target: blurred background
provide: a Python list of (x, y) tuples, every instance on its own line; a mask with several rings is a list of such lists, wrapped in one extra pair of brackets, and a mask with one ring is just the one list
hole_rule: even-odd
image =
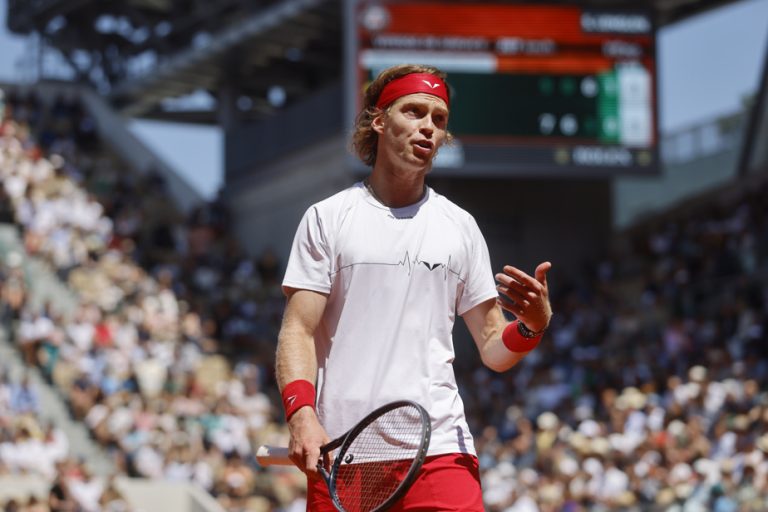
[(508, 262), (531, 271), (539, 261), (552, 260), (553, 323), (541, 346), (513, 370), (500, 375), (483, 368), (463, 324), (457, 323), (455, 368), (481, 462), (486, 509), (493, 512), (576, 511), (768, 511), (768, 0), (592, 0), (537, 2), (294, 0), (0, 0), (0, 505), (6, 511), (299, 511), (305, 508), (303, 475), (293, 468), (262, 469), (253, 456), (257, 445), (288, 443), (274, 372), (274, 354), (283, 305), (280, 283), (296, 225), (307, 206), (361, 179), (367, 172), (347, 151), (350, 128), (366, 83), (388, 65), (406, 62), (435, 64), (448, 72), (453, 101), (450, 126), (457, 143), (442, 150), (428, 183), (472, 213), (486, 236), (495, 269)]

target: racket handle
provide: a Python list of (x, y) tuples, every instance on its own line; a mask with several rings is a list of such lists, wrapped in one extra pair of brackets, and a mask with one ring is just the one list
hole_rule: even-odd
[(289, 452), (287, 447), (279, 447), (267, 445), (261, 445), (257, 450), (256, 455), (256, 459), (261, 466), (281, 465), (285, 466), (294, 465), (293, 461), (289, 458)]

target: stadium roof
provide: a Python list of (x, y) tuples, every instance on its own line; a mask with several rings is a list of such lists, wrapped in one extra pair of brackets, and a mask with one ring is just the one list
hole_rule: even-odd
[[(326, 85), (340, 80), (342, 72), (343, 0), (9, 0), (7, 17), (10, 30), (21, 34), (38, 33), (47, 46), (56, 49), (75, 72), (77, 79), (90, 82), (109, 97), (115, 107), (127, 115), (191, 122), (227, 124), (221, 116), (236, 115), (240, 122), (261, 119)], [(734, 0), (585, 0), (559, 2), (605, 8), (651, 9), (658, 27), (728, 3)], [(207, 91), (216, 107), (176, 108), (170, 99), (182, 97), (198, 91)]]

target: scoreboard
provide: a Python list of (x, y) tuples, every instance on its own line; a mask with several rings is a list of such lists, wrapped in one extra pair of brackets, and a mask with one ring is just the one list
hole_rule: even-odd
[(350, 126), (361, 105), (362, 91), (381, 70), (398, 63), (431, 64), (447, 72), (452, 98), (449, 129), (456, 139), (453, 145), (441, 149), (434, 166), (445, 169), (440, 174), (499, 176), (608, 176), (618, 174), (651, 174), (658, 171), (656, 95), (655, 30), (649, 12), (586, 8), (576, 5), (534, 3), (387, 1), (352, 0), (348, 18), (348, 83), (352, 89), (347, 118)]

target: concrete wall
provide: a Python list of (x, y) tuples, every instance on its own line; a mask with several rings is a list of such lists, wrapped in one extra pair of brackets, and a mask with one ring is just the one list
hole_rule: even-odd
[(536, 264), (547, 260), (552, 262), (551, 282), (553, 286), (580, 271), (584, 260), (598, 256), (605, 249), (610, 236), (611, 202), (610, 182), (606, 180), (505, 180), (441, 179), (437, 173), (429, 181), (433, 187), (467, 210), (475, 217), (487, 240), (494, 270), (500, 270), (504, 264), (512, 264), (532, 274)]
[[(124, 477), (118, 477), (115, 481), (116, 486), (136, 512), (223, 512), (222, 508), (213, 497), (201, 489), (189, 484), (146, 479), (136, 479)], [(51, 484), (42, 477), (29, 475), (2, 475), (0, 479), (0, 504), (12, 498), (25, 503), (31, 495), (43, 500), (47, 499)]]
[(201, 489), (186, 483), (174, 482), (165, 482), (147, 479), (118, 478), (116, 482), (118, 488), (132, 505), (138, 510), (150, 512), (162, 511), (197, 512), (223, 512), (222, 508), (213, 497)]
[(614, 180), (613, 193), (614, 199), (613, 222), (615, 229), (624, 229), (691, 197), (712, 192), (732, 182), (736, 177), (738, 160), (742, 149), (746, 117), (743, 111), (696, 124), (667, 135), (661, 141), (662, 168), (659, 175), (643, 177), (619, 177)]
[(235, 124), (226, 131), (225, 146), (225, 168), (226, 181), (230, 183), (257, 173), (271, 162), (282, 159), (287, 155), (328, 139), (330, 134), (341, 133), (343, 124), (341, 106), (343, 99), (341, 84), (336, 83), (314, 93), (302, 101), (283, 110), (280, 114), (258, 122)]
[(50, 485), (46, 480), (40, 477), (23, 475), (4, 475), (0, 477), (0, 503), (4, 503), (11, 499), (14, 499), (21, 502), (26, 502), (32, 495), (41, 500), (47, 499)]
[(346, 154), (345, 140), (337, 134), (262, 168), (251, 180), (241, 179), (227, 184), (226, 199), (232, 211), (236, 231), (246, 250), (253, 254), (258, 254), (267, 248), (274, 249), (285, 264), (299, 219), (311, 204), (344, 188), (356, 180), (346, 168), (345, 163)]

